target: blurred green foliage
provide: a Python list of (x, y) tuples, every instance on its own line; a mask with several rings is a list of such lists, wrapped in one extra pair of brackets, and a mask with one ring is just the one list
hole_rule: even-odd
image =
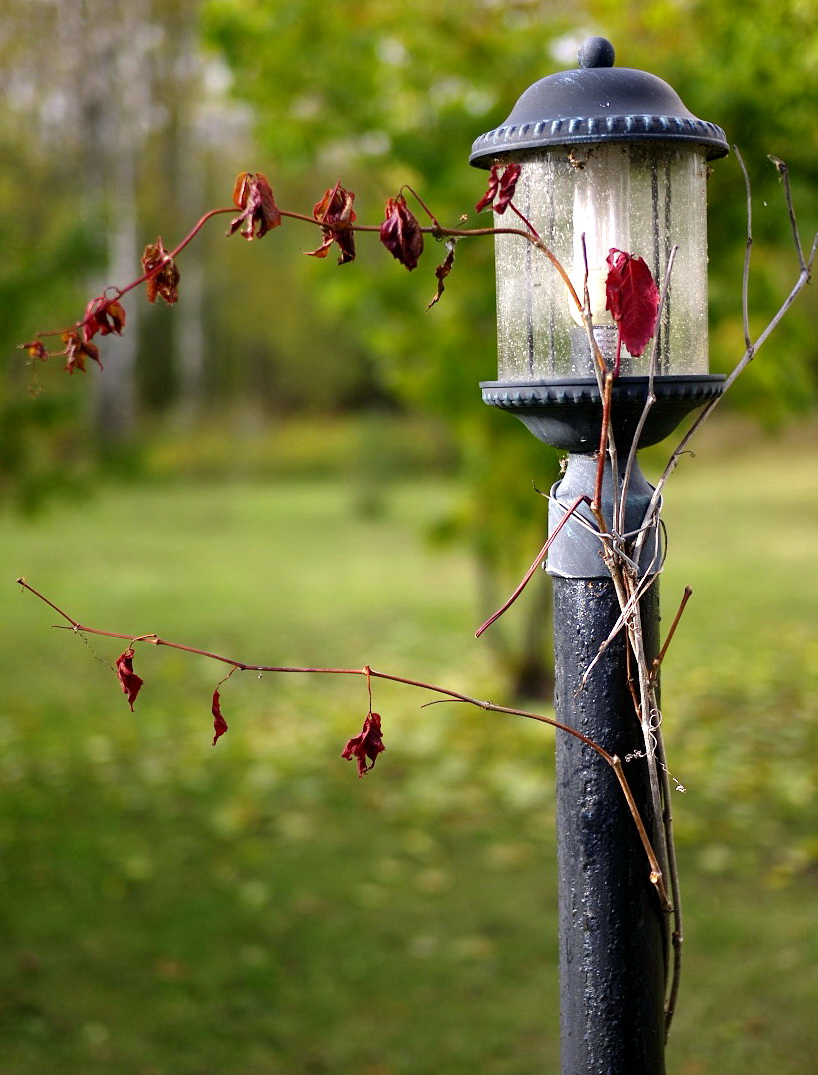
[[(271, 5), (264, 0), (202, 0), (128, 8), (130, 36), (103, 33), (92, 12), (32, 0), (61, 42), (85, 26), (84, 48), (107, 58), (97, 77), (89, 65), (61, 63), (44, 77), (35, 63), (40, 35), (15, 4), (0, 3), (12, 106), (0, 133), (22, 166), (4, 177), (0, 198), (10, 208), (26, 188), (38, 229), (57, 233), (55, 251), (42, 234), (33, 248), (18, 213), (9, 212), (5, 337), (11, 342), (64, 319), (62, 293), (74, 294), (114, 246), (117, 230), (131, 213), (142, 245), (161, 231), (170, 246), (211, 205), (228, 203), (234, 175), (244, 168), (268, 173), (281, 206), (307, 212), (338, 176), (356, 193), (360, 221), (378, 223), (384, 200), (408, 182), (446, 224), (472, 213), (486, 178), (466, 165), (471, 140), (503, 119), (522, 90), (542, 75), (573, 64), (576, 45), (588, 32), (606, 32), (616, 43), (619, 64), (647, 67), (671, 81), (694, 112), (721, 124), (744, 154), (755, 192), (755, 252), (750, 304), (754, 326), (764, 323), (796, 275), (789, 226), (769, 152), (788, 161), (805, 238), (817, 226), (815, 129), (810, 110), (818, 76), (815, 11), (801, 0), (753, 0), (740, 6), (659, 0), (637, 6), (589, 0), (567, 11), (556, 2), (421, 0), (409, 11), (378, 0), (330, 5), (313, 0)], [(542, 539), (545, 511), (530, 485), (546, 488), (556, 475), (556, 458), (508, 419), (481, 405), (477, 384), (495, 372), (493, 258), (490, 241), (462, 242), (442, 302), (427, 312), (443, 250), (432, 244), (411, 276), (369, 236), (360, 236), (357, 264), (343, 267), (301, 256), (314, 245), (310, 227), (289, 221), (260, 244), (226, 241), (216, 223), (180, 258), (182, 301), (178, 309), (140, 309), (136, 374), (114, 390), (135, 400), (138, 442), (189, 430), (188, 459), (222, 429), (227, 456), (234, 428), (259, 429), (287, 417), (369, 412), (432, 416), (464, 481), (463, 498), (436, 526), (437, 533), (470, 542), (487, 591), (503, 591)], [(728, 369), (743, 351), (740, 288), (745, 232), (744, 183), (735, 161), (719, 162), (711, 179), (712, 368)], [(773, 426), (815, 403), (814, 297), (807, 293), (733, 393), (734, 402)], [(85, 460), (99, 458), (87, 384), (59, 385), (57, 369), (40, 373), (49, 395), (69, 399), (59, 437), (43, 403), (19, 403), (19, 372), (5, 380), (10, 406), (2, 433), (21, 499), (32, 501), (49, 488), (51, 470), (37, 478), (37, 451), (20, 448), (36, 437), (58, 461), (66, 427), (81, 420)], [(85, 111), (74, 144), (54, 117), (75, 83)], [(143, 72), (132, 104), (122, 95), (117, 64), (136, 62)], [(116, 177), (125, 147), (135, 155), (131, 202)], [(50, 275), (31, 282), (32, 248)], [(111, 384), (121, 367), (115, 355), (99, 384)], [(39, 432), (19, 435), (21, 422)], [(72, 228), (85, 242), (67, 241)], [(383, 448), (373, 442), (372, 465)]]
[[(32, 0), (28, 16), (8, 0), (0, 5), (10, 105), (0, 131), (11, 161), (0, 190), (8, 221), (5, 250), (7, 337), (10, 342), (64, 320), (61, 288), (70, 283), (78, 295), (105, 255), (120, 216), (135, 212), (139, 249), (160, 230), (170, 244), (210, 205), (228, 202), (233, 176), (244, 167), (268, 172), (281, 204), (306, 212), (338, 175), (357, 193), (360, 218), (377, 224), (384, 199), (409, 182), (448, 224), (471, 211), (486, 178), (465, 164), (472, 138), (502, 120), (523, 88), (544, 74), (572, 64), (575, 45), (588, 31), (607, 33), (617, 42), (619, 63), (652, 69), (673, 83), (694, 111), (721, 124), (745, 156), (756, 194), (756, 253), (751, 300), (754, 322), (762, 322), (785, 292), (793, 274), (789, 229), (768, 152), (788, 161), (805, 237), (815, 228), (816, 146), (810, 103), (816, 92), (815, 11), (800, 0), (722, 5), (661, 0), (637, 6), (590, 0), (571, 9), (531, 0), (473, 3), (422, 1), (409, 12), (378, 0), (331, 5), (302, 0), (283, 6), (255, 0), (211, 0), (141, 5), (135, 24), (142, 54), (120, 35), (84, 41), (111, 58), (103, 75), (64, 61), (45, 73), (36, 63), (40, 39), (34, 7), (56, 39), (70, 45), (83, 20), (42, 0)], [(142, 311), (136, 383), (130, 385), (142, 417), (253, 406), (262, 414), (402, 406), (444, 413), (458, 450), (473, 440), (486, 455), (487, 425), (511, 426), (480, 407), (475, 383), (495, 369), (491, 242), (463, 243), (442, 304), (426, 313), (442, 251), (429, 250), (413, 276), (362, 236), (358, 265), (338, 271), (300, 256), (310, 245), (309, 229), (290, 222), (258, 248), (223, 240), (215, 224), (182, 261), (182, 296), (199, 315), (199, 373), (187, 376), (180, 311)], [(742, 350), (740, 287), (745, 212), (743, 182), (734, 162), (723, 162), (712, 175), (711, 252), (714, 368), (728, 368)], [(776, 356), (751, 370), (734, 397), (768, 423), (815, 401), (812, 297), (807, 295), (780, 332)], [(145, 53), (137, 107), (127, 110), (115, 92), (117, 66)], [(136, 155), (133, 206), (114, 180), (118, 150), (109, 133), (114, 126)], [(86, 117), (75, 127), (58, 119), (76, 82)], [(526, 474), (543, 453), (518, 437), (515, 452)], [(40, 306), (32, 308), (34, 286), (26, 269), (36, 249)], [(51, 249), (47, 232), (56, 233), (70, 219), (73, 237)], [(195, 45), (184, 64), (176, 54), (189, 39)], [(231, 111), (226, 84), (245, 111)], [(30, 213), (14, 212), (24, 189)]]
[[(818, 76), (813, 41), (818, 35), (818, 15), (810, 4), (756, 0), (737, 6), (663, 0), (638, 6), (589, 1), (567, 13), (561, 5), (537, 2), (479, 3), (422, 0), (410, 11), (374, 0), (328, 8), (317, 0), (299, 0), (283, 8), (256, 0), (208, 0), (204, 8), (206, 37), (233, 70), (235, 93), (251, 107), (266, 168), (283, 201), (309, 181), (315, 194), (300, 197), (305, 210), (338, 175), (358, 194), (359, 218), (376, 223), (382, 200), (408, 182), (446, 223), (470, 212), (486, 181), (465, 164), (472, 138), (502, 121), (523, 89), (546, 73), (575, 63), (576, 46), (588, 32), (605, 32), (616, 42), (619, 64), (648, 68), (670, 81), (695, 113), (722, 125), (747, 162), (755, 196), (751, 321), (755, 331), (765, 324), (799, 274), (786, 209), (769, 152), (789, 162), (805, 244), (818, 225), (815, 123), (811, 112)], [(452, 430), (466, 489), (460, 507), (439, 525), (438, 532), (467, 538), (477, 555), (488, 588), (505, 586), (539, 542), (544, 527), (540, 504), (529, 495), (532, 482), (546, 489), (555, 476), (555, 457), (505, 418), (479, 405), (477, 381), (494, 377), (494, 304), (490, 242), (462, 242), (442, 302), (426, 312), (441, 251), (428, 250), (412, 277), (361, 236), (359, 264), (334, 271), (330, 266), (296, 265), (297, 282), (311, 293), (299, 298), (338, 326), (337, 356), (345, 369), (344, 341), (354, 338), (370, 358), (369, 377), (376, 396), (385, 389), (404, 406), (439, 415)], [(716, 164), (711, 181), (712, 367), (727, 372), (744, 352), (740, 283), (747, 236), (744, 179), (734, 159)], [(733, 401), (770, 427), (813, 406), (818, 382), (814, 336), (815, 300), (807, 293), (732, 395)], [(244, 322), (243, 335), (260, 334), (266, 327)]]
[[(802, 0), (716, 5), (665, 0), (635, 6), (590, 0), (568, 15), (557, 5), (527, 2), (473, 4), (420, 2), (411, 13), (376, 0), (328, 9), (316, 0), (301, 0), (282, 9), (259, 1), (209, 0), (204, 9), (207, 36), (231, 65), (236, 93), (250, 104), (273, 179), (315, 175), (315, 200), (339, 170), (374, 223), (380, 202), (404, 183), (412, 184), (447, 222), (468, 211), (482, 191), (483, 177), (465, 167), (471, 138), (501, 122), (524, 87), (543, 75), (572, 63), (576, 44), (589, 32), (608, 33), (617, 45), (620, 64), (648, 68), (670, 81), (695, 113), (720, 123), (745, 158), (755, 194), (755, 254), (750, 299), (753, 326), (763, 326), (798, 274), (788, 220), (776, 173), (766, 156), (772, 153), (788, 162), (806, 246), (818, 226), (815, 122), (810, 104), (818, 90), (818, 13)], [(475, 435), (475, 381), (493, 375), (493, 298), (490, 243), (462, 244), (446, 297), (451, 313), (424, 311), (417, 284), (380, 254), (321, 282), (317, 302), (347, 323), (359, 311), (356, 330), (379, 364), (377, 371), (403, 398), (446, 411), (464, 440)], [(742, 352), (741, 274), (746, 232), (744, 182), (734, 160), (716, 165), (711, 182), (711, 263), (714, 369), (730, 369)], [(778, 334), (775, 356), (752, 370), (734, 397), (769, 424), (814, 404), (818, 380), (813, 335), (814, 301), (807, 295)], [(428, 254), (417, 273), (431, 280)]]
[[(31, 512), (53, 497), (77, 492), (86, 486), (86, 479), (93, 466), (93, 447), (88, 434), (89, 395), (75, 391), (75, 385), (56, 379), (38, 363), (32, 364), (24, 350), (15, 350), (15, 345), (30, 340), (38, 322), (60, 328), (74, 320), (74, 308), (85, 300), (76, 275), (79, 262), (90, 272), (102, 264), (102, 252), (91, 214), (78, 211), (76, 192), (61, 184), (33, 147), (11, 137), (8, 112), (0, 123), (0, 139), (15, 143), (15, 152), (6, 158), (0, 183), (0, 239), (5, 255), (0, 266), (0, 335), (7, 347), (0, 382), (0, 493), (3, 503)], [(42, 392), (44, 380), (49, 384), (48, 392)]]

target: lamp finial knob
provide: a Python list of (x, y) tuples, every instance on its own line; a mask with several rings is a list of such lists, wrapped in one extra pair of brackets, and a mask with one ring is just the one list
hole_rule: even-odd
[(603, 37), (596, 36), (586, 39), (580, 46), (578, 52), (578, 60), (581, 68), (608, 68), (614, 66), (615, 52), (612, 43)]

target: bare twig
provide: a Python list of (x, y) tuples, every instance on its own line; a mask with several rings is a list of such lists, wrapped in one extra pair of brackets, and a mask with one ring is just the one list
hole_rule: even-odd
[(621, 606), (619, 615), (607, 637), (602, 643), (591, 661), (585, 669), (581, 678), (578, 692), (584, 689), (590, 675), (609, 647), (623, 630), (627, 628), (628, 620), (633, 608), (655, 582), (657, 575), (650, 568), (642, 574), (638, 584), (631, 594), (625, 596), (624, 605)]
[[(609, 448), (609, 441), (613, 376), (612, 371), (607, 371), (603, 379), (602, 400), (602, 420), (600, 430), (600, 441), (597, 458), (597, 468), (592, 509), (601, 514), (602, 510), (602, 492), (605, 464)], [(613, 518), (611, 524), (613, 530), (617, 530), (617, 519)], [(616, 492), (614, 488), (612, 500), (616, 502)], [(600, 517), (600, 530), (605, 529)], [(614, 472), (612, 460), (612, 474)]]
[[(629, 450), (620, 493), (620, 517), (624, 520), (626, 516), (625, 510), (630, 483), (642, 434), (651, 409), (656, 401), (655, 390), (655, 380), (658, 358), (659, 333), (656, 331), (652, 344), (649, 365), (648, 388), (644, 405)], [(659, 326), (666, 303), (673, 269), (679, 245), (674, 245), (669, 253), (657, 314), (657, 326)]]
[(751, 344), (751, 337), (749, 317), (749, 283), (751, 263), (751, 254), (753, 245), (752, 222), (753, 213), (751, 183), (743, 158), (737, 146), (733, 145), (733, 150), (739, 163), (744, 179), (746, 203), (746, 240), (742, 279), (742, 314), (745, 348), (750, 350)]
[(680, 604), (662, 647), (659, 653), (653, 662), (651, 671), (653, 675), (657, 672), (665, 657), (670, 644), (673, 638), (685, 609), (688, 601), (692, 595), (692, 588), (688, 586), (685, 589)]
[(632, 816), (634, 820), (644, 849), (647, 855), (651, 868), (650, 881), (656, 886), (663, 911), (668, 913), (673, 910), (664, 887), (662, 867), (654, 852), (649, 835), (643, 823), (636, 804), (624, 774), (621, 760), (615, 754), (610, 761), (626, 799)]
[(552, 544), (565, 524), (581, 504), (589, 499), (584, 495), (580, 495), (574, 502), (556, 526), (521, 581), (510, 596), (499, 609), (480, 626), (475, 633), (475, 637), (480, 637), (484, 631), (505, 613), (518, 598), (546, 556)]
[(773, 155), (768, 155), (768, 158), (776, 168), (782, 183), (792, 232), (793, 240), (802, 270), (807, 267), (804, 258), (803, 250), (797, 225), (796, 217), (789, 179), (789, 169), (786, 163)]
[(678, 865), (673, 834), (672, 795), (663, 739), (660, 734), (656, 743), (657, 759), (661, 775), (664, 808), (662, 821), (666, 835), (667, 865), (672, 906), (673, 927), (670, 936), (672, 955), (672, 967), (667, 988), (665, 1006), (665, 1036), (666, 1040), (669, 1035), (676, 1007), (680, 985), (682, 968), (683, 928), (682, 906)]
[(651, 795), (653, 816), (656, 828), (655, 836), (659, 858), (665, 869), (667, 866), (667, 834), (661, 823), (663, 813), (661, 787), (656, 760), (656, 743), (660, 730), (661, 719), (655, 687), (646, 654), (640, 601), (632, 598), (639, 592), (638, 578), (633, 572), (624, 571), (623, 575), (627, 594), (631, 601), (630, 611), (626, 619), (629, 641), (635, 657), (638, 677), (640, 704), (639, 716), (643, 734)]

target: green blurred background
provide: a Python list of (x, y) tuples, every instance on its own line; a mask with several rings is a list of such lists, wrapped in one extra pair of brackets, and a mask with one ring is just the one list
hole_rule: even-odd
[[(378, 668), (548, 710), (548, 584), (541, 580), (489, 638), (471, 637), (543, 543), (546, 488), (558, 462), (519, 425), (481, 405), (476, 383), (495, 372), (492, 246), (462, 243), (442, 302), (427, 312), (442, 251), (430, 248), (412, 275), (362, 236), (357, 263), (341, 268), (301, 256), (315, 236), (290, 221), (259, 244), (226, 239), (221, 217), (181, 256), (181, 303), (172, 310), (130, 295), (124, 339), (102, 341), (105, 370), (65, 376), (58, 360), (31, 368), (14, 345), (76, 320), (89, 296), (135, 277), (142, 249), (160, 233), (171, 247), (207, 208), (227, 204), (238, 171), (266, 172), (282, 207), (307, 212), (337, 178), (357, 193), (359, 220), (378, 223), (384, 199), (408, 181), (445, 222), (456, 222), (482, 194), (485, 177), (466, 165), (472, 138), (502, 122), (522, 89), (546, 72), (573, 65), (577, 43), (592, 32), (613, 38), (621, 65), (648, 68), (671, 82), (694, 113), (720, 124), (745, 158), (754, 189), (752, 324), (762, 326), (798, 274), (772, 153), (788, 162), (803, 236), (818, 228), (818, 159), (814, 115), (818, 81), (818, 13), (803, 0), (563, 4), (514, 0), (327, 3), (259, 0), (0, 0), (2, 111), (0, 325), (6, 349), (0, 406), (3, 717), (0, 722), (0, 1073), (113, 1072), (135, 1075), (526, 1073), (558, 1070), (552, 735), (541, 727), (445, 705), (421, 711), (418, 692), (377, 684), (387, 750), (365, 782), (338, 755), (367, 709), (358, 678), (236, 675), (220, 689), (230, 734), (211, 749), (210, 695), (223, 672), (212, 661), (140, 648), (135, 665), (147, 683), (131, 716), (112, 671), (117, 642), (51, 630), (56, 614), (11, 584), (21, 573), (76, 618), (106, 630), (158, 634), (252, 662)], [(685, 977), (668, 1060), (672, 1075), (814, 1071), (818, 985), (816, 782), (818, 648), (812, 623), (818, 606), (815, 295), (808, 290), (681, 465), (665, 497), (671, 549), (662, 585), (667, 618), (688, 584), (695, 595), (665, 664), (664, 707), (672, 770), (688, 790), (675, 802), (687, 922)], [(710, 182), (711, 368), (728, 371), (743, 351), (740, 281), (746, 234), (743, 178), (733, 157), (717, 165)], [(662, 448), (647, 453), (649, 477), (661, 468)]]

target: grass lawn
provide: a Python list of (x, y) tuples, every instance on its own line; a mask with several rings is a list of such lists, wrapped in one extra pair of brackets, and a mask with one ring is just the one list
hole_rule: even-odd
[[(0, 719), (0, 1074), (31, 1075), (59, 1072), (128, 1075), (526, 1075), (559, 1070), (552, 736), (548, 729), (451, 705), (422, 710), (419, 692), (376, 683), (387, 751), (364, 781), (338, 754), (367, 711), (364, 681), (353, 677), (236, 674), (219, 689), (230, 732), (212, 749), (211, 694), (225, 670), (200, 657), (142, 646), (134, 663), (146, 682), (132, 715), (110, 668), (123, 643), (50, 629), (57, 615), (11, 583), (20, 573), (78, 620), (114, 631), (157, 634), (251, 662), (380, 668), (506, 701), (488, 646), (471, 635), (487, 610), (476, 608), (471, 565), (461, 553), (429, 549), (419, 531), (455, 494), (445, 483), (400, 483), (388, 490), (381, 514), (357, 518), (344, 485), (313, 481), (298, 484), (168, 483), (101, 490), (93, 499), (60, 506), (35, 521), (0, 518), (3, 710)], [(687, 583), (695, 593), (666, 664), (663, 703), (672, 768), (688, 790), (676, 803), (687, 920), (684, 984), (669, 1055), (670, 1075), (807, 1075), (818, 1052), (816, 755), (818, 751), (818, 645), (813, 627), (817, 602), (818, 473), (814, 461), (773, 444), (742, 452), (715, 435), (696, 462), (684, 461), (666, 496), (671, 550), (662, 586), (667, 621)]]

